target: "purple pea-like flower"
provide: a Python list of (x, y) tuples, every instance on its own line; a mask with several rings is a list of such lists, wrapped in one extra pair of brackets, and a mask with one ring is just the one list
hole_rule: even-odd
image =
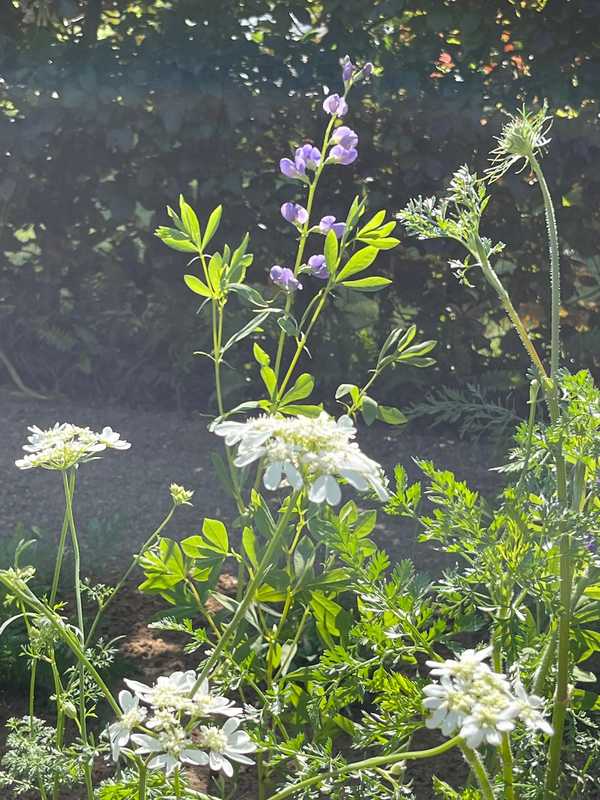
[(357, 68), (351, 61), (349, 56), (347, 54), (342, 61), (342, 75), (344, 83), (347, 83), (351, 78)]
[(294, 273), (290, 268), (275, 265), (271, 267), (269, 275), (272, 282), (283, 289), (287, 292), (291, 292), (303, 289), (302, 285), (295, 276)]
[(308, 211), (302, 206), (292, 202), (286, 202), (281, 207), (281, 214), (287, 221), (295, 225), (300, 225), (305, 224), (308, 220)]
[(358, 153), (355, 148), (347, 148), (340, 145), (336, 145), (331, 150), (327, 162), (344, 165), (348, 165), (352, 163), (356, 160)]
[(349, 126), (342, 125), (335, 129), (330, 140), (331, 144), (336, 145), (340, 145), (344, 148), (348, 149), (355, 148), (358, 144), (358, 135)]
[(322, 280), (327, 280), (329, 277), (329, 271), (326, 264), (325, 256), (321, 254), (317, 254), (310, 257), (307, 262), (311, 272), (312, 276)]
[(372, 74), (374, 69), (374, 65), (370, 62), (366, 62), (362, 68), (362, 73), (364, 77), (368, 77)]
[(344, 222), (336, 222), (336, 217), (332, 215), (326, 215), (320, 220), (319, 227), (320, 232), (326, 235), (330, 230), (334, 231), (335, 235), (338, 239), (343, 236), (346, 226)]
[(306, 144), (296, 150), (295, 155), (297, 164), (300, 159), (304, 164), (306, 169), (316, 170), (319, 165), (321, 160), (321, 153), (318, 148), (310, 144)]
[(280, 160), (280, 171), (285, 176), (292, 179), (298, 179), (305, 180), (305, 175), (306, 165), (304, 161), (296, 157), (295, 162), (288, 158), (284, 158)]
[(340, 117), (344, 116), (348, 111), (348, 107), (347, 103), (343, 97), (340, 97), (338, 93), (327, 96), (323, 104), (323, 108), (326, 113)]

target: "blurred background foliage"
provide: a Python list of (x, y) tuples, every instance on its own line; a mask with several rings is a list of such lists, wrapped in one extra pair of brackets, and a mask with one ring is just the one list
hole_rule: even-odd
[[(316, 211), (343, 217), (357, 186), (368, 188), (371, 208), (398, 211), (412, 195), (439, 192), (448, 174), (465, 161), (482, 170), (505, 109), (546, 100), (557, 117), (545, 170), (557, 203), (563, 247), (565, 357), (579, 366), (600, 370), (600, 151), (598, 93), (600, 82), (600, 4), (595, 0), (331, 0), (245, 0), (3, 0), (0, 9), (0, 383), (21, 380), (36, 391), (109, 399), (133, 404), (213, 408), (206, 390), (210, 362), (191, 353), (208, 348), (208, 326), (182, 280), (186, 258), (164, 248), (151, 231), (165, 220), (164, 207), (182, 191), (204, 219), (219, 201), (226, 206), (220, 236), (236, 245), (248, 229), (255, 258), (249, 280), (263, 284), (272, 263), (288, 264), (294, 243), (278, 207), (296, 191), (278, 175), (278, 161), (292, 146), (321, 136), (323, 87), (340, 90), (340, 58), (348, 52), (357, 63), (372, 59), (382, 74), (354, 93), (347, 122), (361, 135), (360, 158), (352, 168), (331, 170), (321, 195), (329, 200)], [(518, 343), (482, 280), (473, 288), (460, 287), (446, 263), (458, 255), (447, 242), (423, 245), (402, 235), (402, 246), (380, 257), (394, 285), (379, 295), (341, 295), (317, 335), (312, 367), (324, 399), (352, 372), (360, 382), (390, 326), (415, 322), (425, 338), (439, 339), (436, 368), (391, 372), (379, 395), (403, 405), (446, 387), (486, 397), (520, 391), (525, 363)], [(496, 185), (484, 232), (508, 245), (497, 267), (536, 337), (546, 340), (548, 279), (542, 207), (529, 175), (521, 173)], [(245, 341), (229, 374), (232, 394), (248, 394), (250, 344)]]

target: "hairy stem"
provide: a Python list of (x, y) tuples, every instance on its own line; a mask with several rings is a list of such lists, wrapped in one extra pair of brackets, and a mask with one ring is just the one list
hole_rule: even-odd
[(466, 744), (462, 743), (461, 748), (465, 758), (477, 780), (482, 796), (483, 800), (494, 800), (494, 790), (486, 769), (480, 756), (476, 750), (469, 748)]

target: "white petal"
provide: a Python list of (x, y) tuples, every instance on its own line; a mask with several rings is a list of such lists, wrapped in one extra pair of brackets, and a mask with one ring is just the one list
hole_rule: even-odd
[(333, 506), (338, 505), (341, 500), (342, 495), (341, 490), (337, 482), (333, 476), (327, 475), (329, 476), (325, 476), (326, 482), (326, 499), (329, 505)]
[(344, 478), (357, 490), (363, 492), (369, 488), (369, 485), (363, 474), (355, 470), (340, 470), (340, 475)]
[(137, 697), (134, 697), (130, 691), (126, 690), (121, 690), (119, 694), (119, 704), (123, 712), (127, 713), (133, 708), (139, 705)]
[(224, 724), (222, 728), (223, 733), (224, 733), (228, 736), (238, 729), (241, 722), (242, 721), (238, 718), (233, 717), (228, 719)]
[(319, 504), (324, 502), (326, 498), (326, 476), (321, 476), (314, 481), (314, 482), (311, 486), (309, 492), (309, 501)]
[(282, 480), (282, 462), (276, 461), (269, 465), (265, 471), (263, 479), (264, 486), (269, 490), (274, 491), (278, 489)]
[(131, 741), (138, 747), (140, 752), (160, 752), (162, 749), (162, 745), (159, 740), (154, 737), (144, 734), (135, 734), (131, 737)]
[(187, 749), (182, 752), (181, 759), (184, 762), (196, 765), (206, 766), (209, 762), (209, 757), (206, 752), (196, 749)]
[(299, 472), (291, 462), (285, 462), (283, 465), (284, 472), (290, 485), (293, 489), (297, 491), (301, 489), (303, 485), (302, 475)]
[(223, 760), (221, 754), (211, 751), (209, 755), (209, 764), (211, 770), (218, 771), (222, 768)]

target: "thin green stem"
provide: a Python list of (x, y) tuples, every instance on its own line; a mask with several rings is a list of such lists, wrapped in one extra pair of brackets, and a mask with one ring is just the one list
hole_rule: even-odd
[[(83, 650), (85, 650), (85, 632), (81, 588), (81, 563), (79, 543), (73, 513), (73, 500), (75, 484), (74, 471), (70, 481), (66, 472), (62, 472), (67, 514), (74, 556), (74, 582), (78, 627)], [(79, 719), (80, 733), (84, 743), (88, 745), (87, 722), (87, 714), (85, 694), (85, 672), (83, 664), (80, 660), (78, 665), (79, 679)], [(84, 773), (86, 789), (88, 800), (93, 800), (92, 766), (87, 760), (84, 766)]]
[[(501, 742), (500, 751), (502, 762), (502, 769), (504, 785), (504, 794), (505, 800), (518, 800), (514, 784), (514, 767), (513, 758), (510, 740), (508, 733), (503, 733)], [(493, 653), (492, 657), (494, 670), (498, 673), (503, 673), (503, 661), (498, 627), (496, 626), (492, 638)]]
[(245, 615), (248, 608), (254, 601), (256, 593), (268, 568), (272, 565), (274, 557), (295, 507), (299, 492), (294, 492), (287, 500), (287, 508), (282, 514), (262, 558), (246, 587), (244, 596), (238, 604), (237, 608), (230, 622), (223, 632), (220, 639), (207, 659), (192, 690), (192, 695), (196, 692), (204, 680), (208, 678), (213, 668), (218, 661), (224, 649), (235, 635)]
[(178, 767), (174, 774), (174, 786), (175, 796), (177, 800), (179, 800), (182, 796), (181, 792), (180, 775), (180, 771)]
[(85, 647), (89, 646), (98, 625), (102, 617), (119, 592), (125, 584), (131, 573), (138, 564), (143, 554), (158, 538), (163, 530), (169, 523), (175, 511), (176, 506), (172, 506), (170, 510), (162, 522), (141, 547), (139, 553), (133, 558), (131, 563), (104, 603), (98, 610), (91, 625), (85, 640)]
[(436, 757), (445, 753), (461, 744), (461, 737), (457, 736), (436, 747), (419, 751), (408, 751), (381, 756), (373, 757), (360, 761), (347, 764), (337, 769), (328, 771), (305, 779), (270, 796), (267, 800), (280, 800), (297, 794), (300, 795), (303, 790), (321, 783), (363, 770), (368, 770), (405, 761), (426, 759)]
[(494, 800), (494, 790), (486, 769), (480, 756), (476, 751), (468, 747), (466, 744), (462, 743), (461, 748), (465, 758), (475, 776), (481, 792), (483, 800)]
[(146, 763), (142, 763), (139, 767), (139, 771), (138, 800), (146, 800), (147, 774), (147, 768)]
[[(50, 605), (54, 604), (56, 600), (64, 556), (66, 539), (68, 532), (68, 516), (66, 508), (58, 544), (57, 554), (50, 596)], [(74, 490), (71, 485), (75, 477), (70, 477), (70, 491)]]

